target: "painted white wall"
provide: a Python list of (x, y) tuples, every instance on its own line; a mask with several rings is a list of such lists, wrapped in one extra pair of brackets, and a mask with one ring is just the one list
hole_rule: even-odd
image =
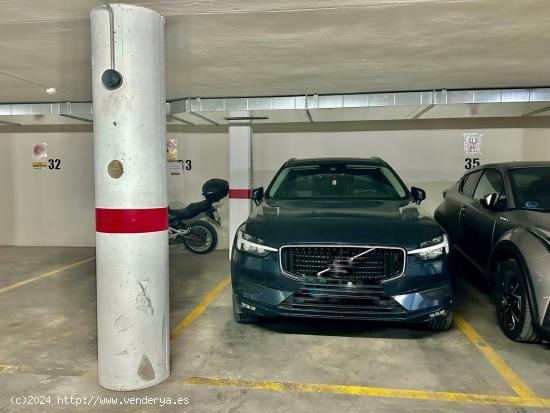
[[(93, 156), (92, 135), (88, 133), (73, 133), (69, 134), (53, 133), (0, 134), (1, 173), (0, 178), (0, 245), (48, 245), (71, 246), (92, 246), (95, 242)], [(32, 150), (34, 143), (47, 143), (48, 157), (61, 159), (61, 170), (34, 170), (32, 166)]]
[[(24, 245), (95, 246), (95, 222), (93, 164), (93, 139), (91, 133), (0, 133), (0, 245)], [(228, 171), (228, 138), (226, 134), (192, 134), (168, 133), (166, 137), (178, 139), (178, 158), (192, 160), (192, 169), (179, 176), (168, 176), (168, 199), (170, 207), (181, 208), (186, 204), (204, 199), (201, 194), (202, 185), (207, 179), (215, 177), (227, 179)], [(32, 148), (35, 143), (47, 143), (49, 157), (61, 159), (61, 170), (33, 170), (32, 165)], [(219, 211), (222, 219), (222, 226), (219, 232), (219, 248), (228, 248), (228, 198), (220, 203)]]
[(550, 129), (526, 129), (524, 132), (524, 156), (526, 160), (550, 160)]
[[(44, 245), (93, 246), (95, 242), (92, 137), (92, 133), (0, 133), (0, 245)], [(428, 191), (428, 198), (423, 205), (428, 211), (432, 211), (441, 199), (441, 192), (464, 173), (463, 133), (470, 130), (451, 130), (375, 131), (350, 132), (266, 133), (253, 135), (253, 186), (266, 185), (283, 162), (292, 157), (339, 156), (354, 156), (358, 157), (379, 156), (388, 161), (409, 185), (419, 185)], [(202, 200), (201, 186), (207, 179), (215, 177), (228, 179), (228, 135), (224, 133), (213, 134), (201, 133), (168, 133), (166, 137), (178, 139), (178, 158), (192, 160), (192, 169), (181, 176), (168, 176), (168, 198), (170, 207), (181, 207), (188, 203)], [(474, 130), (484, 134), (481, 159), (482, 163), (516, 160), (550, 160), (550, 129), (494, 129)], [(47, 142), (50, 157), (60, 158), (62, 162), (60, 171), (32, 170), (32, 145)], [(223, 225), (219, 232), (221, 249), (228, 246), (228, 198), (219, 203)]]

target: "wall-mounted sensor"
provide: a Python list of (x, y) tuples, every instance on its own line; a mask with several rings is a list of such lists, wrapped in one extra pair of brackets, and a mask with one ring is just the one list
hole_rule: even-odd
[(46, 89), (46, 93), (50, 95), (52, 95), (56, 94), (56, 88), (52, 87), (50, 87)]
[(113, 69), (108, 69), (103, 72), (101, 79), (104, 85), (107, 89), (112, 90), (118, 89), (122, 84), (122, 75), (117, 70)]

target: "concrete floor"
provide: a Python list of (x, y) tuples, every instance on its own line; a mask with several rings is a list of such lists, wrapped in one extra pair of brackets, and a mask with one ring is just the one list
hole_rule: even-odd
[[(96, 381), (95, 264), (93, 260), (9, 290), (3, 288), (94, 256), (94, 249), (70, 248), (0, 247), (0, 412), (45, 411), (45, 406), (15, 406), (10, 396), (51, 396), (50, 410), (62, 412), (88, 411), (113, 412), (258, 412), (322, 412), (350, 411), (424, 412), (428, 411), (523, 412), (544, 410), (519, 401), (510, 384), (510, 374), (494, 368), (481, 350), (494, 350), (517, 377), (540, 398), (550, 399), (550, 346), (543, 344), (528, 345), (511, 342), (500, 333), (489, 297), (465, 281), (459, 282), (457, 310), (486, 341), (479, 341), (477, 346), (457, 326), (445, 333), (431, 333), (418, 328), (377, 323), (321, 321), (281, 320), (255, 326), (238, 325), (232, 319), (230, 287), (226, 287), (194, 321), (173, 340), (171, 350), (172, 377), (153, 389), (121, 394), (100, 388)], [(228, 251), (219, 251), (206, 256), (195, 256), (181, 250), (172, 250), (170, 266), (171, 327), (175, 328), (229, 273)], [(152, 397), (190, 398), (188, 406), (89, 406), (59, 405), (57, 396), (94, 397), (122, 397)], [(487, 403), (449, 401), (449, 395), (437, 400), (432, 391), (512, 397)], [(389, 389), (423, 390), (410, 397)], [(316, 387), (309, 384), (343, 385), (360, 387)], [(381, 387), (384, 397), (372, 396)], [(240, 379), (230, 386), (224, 379)], [(349, 394), (364, 391), (369, 395)]]

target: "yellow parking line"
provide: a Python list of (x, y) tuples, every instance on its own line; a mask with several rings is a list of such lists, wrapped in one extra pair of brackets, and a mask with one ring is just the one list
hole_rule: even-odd
[(86, 370), (73, 369), (57, 368), (44, 368), (33, 366), (19, 366), (3, 364), (0, 364), (0, 373), (13, 374), (26, 374), (43, 375), (65, 377), (82, 376), (93, 372)]
[(20, 367), (12, 365), (0, 364), (0, 372), (15, 372), (21, 369)]
[(96, 259), (92, 257), (81, 261), (68, 265), (46, 273), (36, 276), (20, 282), (15, 283), (6, 287), (0, 288), (0, 294), (22, 286), (36, 281), (41, 279), (55, 275), (67, 270), (78, 266)]
[(171, 334), (170, 340), (173, 340), (183, 333), (184, 330), (188, 328), (195, 319), (202, 314), (205, 310), (221, 293), (230, 282), (231, 279), (229, 275), (221, 281), (214, 289), (210, 291), (196, 307), (174, 328)]
[(191, 377), (185, 380), (185, 384), (204, 385), (275, 391), (286, 391), (310, 393), (323, 393), (342, 394), (377, 397), (437, 401), (460, 402), (484, 404), (510, 405), (532, 407), (543, 407), (550, 406), (550, 400), (533, 399), (520, 397), (462, 393), (441, 392), (399, 389), (326, 384), (306, 384), (257, 380), (229, 379), (219, 378)]
[(529, 387), (506, 363), (496, 352), (479, 334), (465, 319), (455, 314), (454, 320), (455, 324), (463, 333), (479, 350), (489, 362), (520, 397), (530, 399), (537, 399), (536, 395)]

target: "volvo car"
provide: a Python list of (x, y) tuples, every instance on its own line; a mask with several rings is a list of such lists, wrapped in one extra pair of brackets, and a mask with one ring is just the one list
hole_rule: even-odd
[(319, 159), (291, 159), (280, 168), (265, 191), (260, 187), (251, 192), (256, 206), (247, 220), (238, 228), (233, 244), (231, 269), (233, 293), (233, 314), (238, 323), (254, 323), (266, 317), (295, 317), (374, 320), (423, 323), (432, 330), (445, 330), (451, 326), (453, 298), (447, 234), (437, 222), (418, 206), (426, 196), (425, 190), (413, 187), (409, 190), (391, 166), (381, 159), (323, 158)]

